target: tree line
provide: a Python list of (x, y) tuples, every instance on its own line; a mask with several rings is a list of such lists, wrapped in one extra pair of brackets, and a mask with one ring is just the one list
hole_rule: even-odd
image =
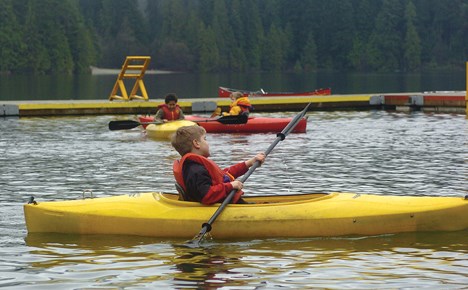
[(110, 67), (119, 68), (127, 55), (148, 55), (152, 57), (151, 67), (164, 70), (203, 72), (236, 71), (296, 71), (339, 70), (375, 72), (415, 71), (434, 68), (463, 68), (468, 58), (468, 2), (459, 0), (221, 0), (0, 0), (0, 72), (15, 73), (64, 73), (68, 74), (88, 72), (90, 66)]

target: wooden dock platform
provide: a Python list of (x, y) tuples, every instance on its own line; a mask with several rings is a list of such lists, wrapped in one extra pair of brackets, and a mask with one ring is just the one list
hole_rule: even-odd
[[(457, 92), (436, 92), (414, 93), (382, 94), (331, 95), (325, 96), (289, 97), (266, 97), (250, 98), (256, 112), (293, 111), (300, 111), (308, 102), (312, 103), (311, 110), (358, 110), (381, 109), (386, 110), (409, 111), (419, 110), (427, 112), (440, 112), (466, 114), (467, 103), (465, 90)], [(155, 114), (158, 105), (164, 103), (164, 99), (129, 101), (87, 100), (21, 101), (0, 101), (0, 116), (45, 116), (78, 115), (125, 114)], [(189, 114), (203, 112), (211, 112), (218, 106), (225, 110), (229, 109), (230, 99), (222, 98), (209, 98), (187, 99), (181, 98), (178, 103), (184, 113)]]

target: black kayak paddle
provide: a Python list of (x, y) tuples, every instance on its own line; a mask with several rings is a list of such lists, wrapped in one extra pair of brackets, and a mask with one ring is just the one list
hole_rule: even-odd
[[(119, 120), (115, 121), (109, 121), (109, 130), (121, 130), (132, 129), (137, 127), (141, 125), (150, 124), (160, 124), (164, 123), (160, 121), (150, 122), (140, 122), (132, 120)], [(248, 115), (238, 115), (236, 116), (224, 116), (217, 118), (209, 118), (201, 120), (192, 121), (196, 123), (205, 122), (218, 122), (222, 124), (243, 124), (247, 123), (248, 119)]]

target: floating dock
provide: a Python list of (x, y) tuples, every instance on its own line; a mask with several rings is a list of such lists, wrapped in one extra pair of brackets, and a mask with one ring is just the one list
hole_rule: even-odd
[[(294, 111), (302, 110), (306, 103), (312, 103), (310, 110), (360, 110), (379, 109), (384, 110), (438, 112), (462, 114), (467, 114), (467, 96), (465, 91), (457, 92), (433, 92), (415, 93), (336, 95), (296, 97), (252, 97), (251, 102), (257, 112)], [(134, 100), (130, 101), (88, 100), (24, 101), (0, 101), (0, 116), (45, 116), (78, 115), (127, 114), (154, 114), (157, 110), (157, 106), (165, 102), (162, 98), (153, 100)], [(229, 109), (230, 99), (222, 98), (211, 98), (185, 99), (181, 98), (178, 103), (186, 114), (205, 112), (213, 112), (216, 107), (220, 107), (225, 111)]]
[[(159, 105), (165, 103), (163, 99), (150, 100), (143, 82), (143, 78), (151, 57), (147, 56), (127, 56), (108, 100), (74, 100), (52, 101), (0, 101), (0, 117), (15, 116), (45, 116), (78, 115), (127, 114), (155, 114)], [(407, 112), (414, 111), (453, 113), (468, 115), (468, 62), (466, 62), (467, 91), (442, 91), (414, 93), (378, 94), (332, 95), (293, 96), (281, 97), (251, 97), (250, 100), (256, 112), (293, 111), (303, 110), (305, 104), (312, 103), (310, 110), (365, 110), (374, 109), (403, 111)], [(227, 112), (231, 101), (229, 98), (200, 98), (198, 99), (179, 99), (178, 103), (184, 113), (189, 114), (202, 112), (211, 113), (218, 107)], [(129, 94), (124, 83), (125, 79), (134, 79), (135, 83)], [(141, 92), (141, 96), (136, 94)]]

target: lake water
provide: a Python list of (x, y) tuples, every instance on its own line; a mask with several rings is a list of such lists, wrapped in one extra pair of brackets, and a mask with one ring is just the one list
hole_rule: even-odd
[[(297, 239), (211, 240), (199, 248), (186, 248), (181, 240), (120, 236), (91, 236), (28, 234), (25, 227), (22, 206), (32, 194), (39, 201), (81, 198), (83, 191), (92, 189), (94, 196), (108, 196), (149, 191), (174, 191), (171, 163), (178, 156), (168, 142), (148, 140), (141, 130), (109, 131), (106, 126), (110, 120), (133, 118), (137, 116), (87, 116), (50, 118), (0, 118), (0, 161), (2, 172), (0, 179), (0, 201), (2, 208), (0, 219), (0, 287), (11, 289), (179, 289), (187, 288), (218, 289), (306, 289), (315, 288), (338, 289), (415, 289), (459, 289), (468, 286), (468, 231), (439, 233), (413, 233), (392, 235)], [(309, 112), (307, 134), (291, 134), (274, 149), (263, 166), (256, 170), (245, 184), (245, 191), (247, 195), (342, 191), (388, 195), (462, 196), (468, 194), (468, 121), (465, 115), (413, 113), (409, 114), (380, 111), (338, 112)], [(208, 134), (213, 159), (221, 165), (229, 165), (265, 150), (275, 138), (275, 134)], [(293, 112), (283, 112), (274, 116), (293, 116)]]
[[(230, 73), (194, 74), (186, 73), (164, 74), (145, 74), (144, 83), (150, 99), (159, 99), (164, 97), (167, 93), (174, 92), (181, 98), (203, 98), (216, 97), (218, 86), (257, 91), (261, 88), (269, 92), (280, 91), (293, 92), (312, 91), (319, 88), (332, 88), (332, 94), (360, 94), (441, 91), (466, 91), (466, 76), (465, 71), (439, 71), (435, 72), (411, 73), (355, 73), (333, 72), (307, 73)], [(36, 76), (0, 75), (0, 100), (58, 100), (81, 99), (108, 99), (117, 77), (118, 71), (113, 74), (85, 75), (71, 76), (62, 75), (50, 76)], [(134, 84), (134, 80), (126, 80), (127, 93), (130, 92)]]

